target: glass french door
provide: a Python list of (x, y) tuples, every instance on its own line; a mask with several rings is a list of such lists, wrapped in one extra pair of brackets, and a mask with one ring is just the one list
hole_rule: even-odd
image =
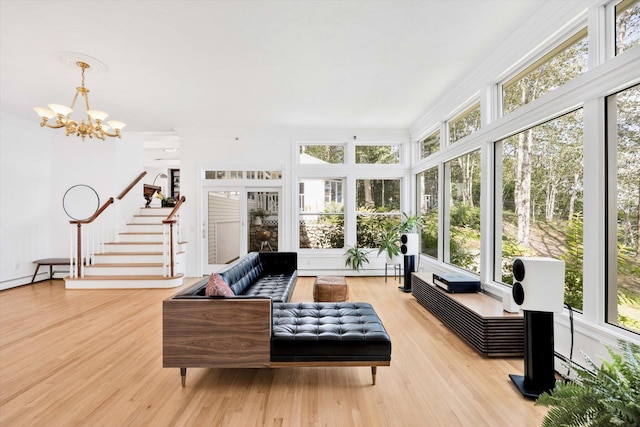
[(205, 188), (204, 195), (205, 199), (203, 205), (205, 209), (203, 229), (203, 252), (205, 258), (203, 264), (203, 274), (209, 274), (218, 270), (224, 265), (232, 262), (248, 252), (257, 251), (277, 251), (279, 246), (280, 189), (271, 188), (258, 188), (236, 187), (223, 189), (213, 188)]

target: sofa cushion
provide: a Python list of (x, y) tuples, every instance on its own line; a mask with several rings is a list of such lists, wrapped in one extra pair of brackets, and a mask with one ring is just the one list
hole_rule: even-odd
[(210, 276), (205, 292), (205, 296), (233, 296), (235, 295), (232, 290), (229, 286), (219, 274), (214, 273)]
[(290, 274), (279, 274), (265, 275), (257, 280), (247, 289), (243, 295), (250, 296), (269, 297), (275, 302), (285, 302), (289, 301), (293, 292), (297, 278), (297, 272)]
[(235, 295), (243, 295), (246, 291), (263, 273), (263, 268), (258, 253), (249, 253), (218, 272), (230, 286)]
[(391, 340), (371, 304), (358, 302), (320, 303), (303, 302), (305, 303), (274, 303), (272, 320), (271, 362), (342, 361), (361, 360), (389, 361), (391, 357)]

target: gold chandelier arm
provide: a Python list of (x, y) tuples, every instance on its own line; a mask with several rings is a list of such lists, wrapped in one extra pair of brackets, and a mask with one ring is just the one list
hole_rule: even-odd
[(103, 130), (105, 129), (100, 129), (100, 132), (107, 136), (121, 138), (121, 135), (119, 130), (117, 129), (115, 129), (115, 133), (112, 134), (107, 131)]
[(40, 124), (41, 127), (47, 127), (55, 129), (60, 128), (65, 126), (58, 118), (57, 122), (54, 124), (52, 124), (48, 123), (48, 119), (45, 117), (44, 116)]

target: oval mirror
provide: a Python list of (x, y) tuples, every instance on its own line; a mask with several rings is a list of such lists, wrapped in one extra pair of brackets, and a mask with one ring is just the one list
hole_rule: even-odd
[(80, 184), (71, 187), (66, 191), (63, 197), (63, 208), (66, 214), (71, 218), (75, 220), (85, 220), (91, 217), (99, 208), (100, 201), (97, 193), (91, 186)]

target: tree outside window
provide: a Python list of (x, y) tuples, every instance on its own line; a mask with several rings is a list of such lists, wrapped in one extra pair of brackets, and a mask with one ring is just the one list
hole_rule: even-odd
[(500, 226), (502, 239), (497, 242), (495, 280), (508, 284), (513, 284), (512, 264), (514, 256), (535, 256), (561, 259), (565, 260), (565, 302), (582, 311), (583, 270), (583, 227), (582, 216), (583, 194), (583, 125), (582, 110), (580, 109), (524, 131), (496, 143), (496, 154), (495, 165), (502, 165), (496, 176), (496, 197), (500, 197), (496, 211), (496, 227)]
[(607, 100), (608, 126), (608, 189), (607, 196), (609, 200), (608, 249), (608, 287), (607, 322), (640, 332), (640, 84), (611, 96)]
[(445, 163), (445, 170), (447, 186), (447, 197), (448, 201), (444, 211), (449, 225), (445, 229), (445, 246), (444, 261), (474, 273), (480, 273), (480, 158), (480, 149)]

